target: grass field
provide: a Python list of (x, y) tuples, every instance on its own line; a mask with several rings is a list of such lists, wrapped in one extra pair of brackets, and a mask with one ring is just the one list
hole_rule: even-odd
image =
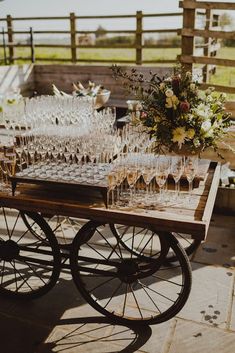
[[(97, 49), (89, 48), (85, 49), (82, 49), (77, 49), (77, 59), (84, 60), (81, 64), (86, 64), (86, 60), (103, 60), (101, 59), (109, 60), (111, 65), (113, 59), (121, 62), (124, 60), (135, 60), (135, 49)], [(71, 53), (69, 48), (36, 48), (35, 51), (36, 62), (44, 64), (57, 63), (56, 59), (71, 59)], [(213, 84), (231, 86), (235, 87), (235, 67), (229, 67), (217, 66), (216, 73), (210, 77), (210, 82)], [(180, 48), (165, 49), (143, 49), (143, 60), (174, 60), (180, 52)], [(14, 63), (21, 64), (26, 62), (30, 62), (31, 53), (29, 48), (15, 48), (15, 57), (28, 58), (28, 60), (19, 59)], [(222, 47), (217, 53), (217, 58), (231, 59), (235, 57), (235, 48), (229, 47)], [(0, 58), (3, 58), (3, 50), (0, 48)], [(159, 66), (170, 65), (166, 63), (167, 64), (155, 64)], [(43, 58), (50, 58), (50, 61), (44, 61)], [(37, 61), (37, 57), (43, 60)], [(63, 60), (58, 63), (63, 64)], [(150, 65), (154, 67), (154, 64)], [(64, 63), (69, 63), (65, 61)], [(233, 95), (234, 100), (235, 95)]]

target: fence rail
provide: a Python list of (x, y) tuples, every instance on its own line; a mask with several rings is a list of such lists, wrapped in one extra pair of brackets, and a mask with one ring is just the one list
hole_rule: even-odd
[[(80, 63), (80, 62), (95, 63), (115, 63), (134, 64), (138, 65), (154, 63), (161, 64), (172, 64), (178, 61), (182, 62), (187, 70), (193, 70), (194, 66), (200, 66), (203, 73), (203, 87), (207, 87), (210, 75), (215, 71), (217, 66), (235, 67), (235, 60), (232, 58), (224, 59), (216, 58), (217, 51), (220, 47), (221, 40), (228, 39), (235, 39), (235, 31), (222, 31), (220, 27), (219, 16), (214, 10), (235, 10), (235, 3), (227, 2), (185, 0), (179, 2), (180, 11), (169, 13), (149, 13), (145, 14), (141, 11), (137, 11), (135, 14), (123, 15), (77, 16), (71, 12), (69, 16), (21, 17), (12, 17), (9, 15), (5, 18), (0, 18), (0, 22), (5, 23), (6, 29), (2, 30), (4, 59), (5, 63), (13, 64), (17, 60), (21, 59), (33, 62), (48, 61)], [(121, 29), (104, 30), (108, 37), (113, 34), (128, 34), (132, 39), (132, 43), (126, 44), (111, 44), (98, 42), (90, 44), (78, 43), (79, 36), (87, 35), (89, 36), (97, 34), (97, 30), (79, 30), (76, 25), (84, 20), (96, 20), (99, 19), (131, 19), (135, 20), (135, 28), (131, 30), (129, 29)], [(145, 43), (144, 38), (146, 34), (168, 34), (172, 33), (181, 37), (181, 53), (178, 57), (167, 59), (152, 59), (144, 58), (143, 53), (145, 49), (163, 48), (175, 48), (180, 46), (159, 42), (156, 44)], [(103, 58), (90, 59), (90, 58), (83, 59), (79, 57), (79, 49), (132, 49), (135, 53), (135, 59), (123, 58), (122, 60)], [(68, 21), (69, 30), (30, 29), (26, 31), (15, 29), (17, 23), (24, 21), (60, 21)], [(148, 18), (163, 18), (166, 17), (182, 17), (183, 23), (182, 28), (148, 29), (144, 29), (144, 20)], [(40, 43), (36, 42), (36, 35), (55, 34), (59, 35), (64, 34), (68, 36), (68, 43), (64, 44), (56, 43)], [(64, 48), (70, 53), (70, 57), (44, 57), (37, 52), (37, 48)], [(16, 48), (29, 48), (31, 52), (27, 57), (16, 56)], [(235, 93), (235, 87), (230, 87), (217, 84), (216, 88), (220, 91)], [(28, 43), (18, 43), (16, 37), (23, 34), (28, 36)], [(203, 18), (204, 24), (203, 28), (196, 28), (196, 21), (198, 17)], [(195, 44), (195, 37), (199, 37), (201, 41)]]
[[(70, 61), (74, 63), (82, 61), (89, 62), (90, 60), (82, 60), (78, 58), (79, 49), (101, 49), (134, 49), (136, 53), (134, 60), (121, 60), (125, 63), (128, 62), (139, 65), (150, 62), (147, 60), (143, 60), (143, 50), (146, 49), (156, 48), (156, 45), (148, 45), (144, 43), (144, 34), (154, 34), (175, 33), (177, 36), (179, 32), (179, 28), (153, 29), (144, 29), (143, 22), (145, 18), (158, 17), (177, 17), (182, 16), (182, 12), (163, 13), (153, 14), (145, 14), (138, 10), (135, 14), (125, 15), (111, 15), (89, 16), (76, 16), (75, 13), (70, 13), (70, 16), (51, 17), (47, 16), (43, 17), (13, 17), (9, 15), (5, 18), (0, 18), (0, 22), (6, 23), (6, 30), (3, 35), (7, 35), (7, 42), (5, 39), (5, 50), (8, 49), (8, 57), (5, 57), (5, 63), (13, 64), (16, 59), (15, 53), (15, 48), (31, 48), (31, 53), (34, 53), (33, 59), (28, 57), (26, 59), (33, 61), (48, 60), (48, 58), (41, 57), (35, 54), (34, 48), (64, 48), (70, 50)], [(101, 44), (97, 43), (91, 44), (78, 44), (78, 39), (79, 35), (92, 35), (97, 33), (97, 30), (90, 30), (86, 31), (77, 29), (77, 20), (86, 20), (88, 19), (92, 20), (103, 19), (135, 19), (135, 29), (131, 30), (127, 29), (117, 30), (105, 30), (105, 34), (126, 34), (133, 35), (133, 44)], [(32, 32), (25, 30), (15, 30), (14, 28), (16, 23), (22, 21), (53, 21), (64, 20), (68, 21), (70, 29), (68, 30), (35, 30)], [(42, 34), (65, 34), (69, 36), (70, 40), (69, 44), (35, 43), (35, 36)], [(15, 35), (30, 35), (30, 39), (28, 43), (17, 43)], [(69, 61), (68, 58), (63, 58), (53, 58), (53, 61)], [(165, 45), (163, 43), (158, 45), (159, 48), (171, 48), (171, 45)], [(107, 60), (105, 59), (100, 58), (92, 61), (97, 62), (107, 62)], [(176, 62), (177, 58), (173, 60), (162, 60), (163, 63)]]
[[(231, 67), (235, 67), (235, 60), (231, 59), (225, 59), (215, 58), (216, 54), (215, 50), (213, 48), (214, 44), (219, 45), (221, 39), (235, 39), (235, 31), (221, 31), (219, 25), (219, 15), (214, 13), (214, 10), (235, 10), (235, 3), (205, 1), (205, 2), (194, 0), (185, 0), (179, 2), (179, 7), (183, 9), (183, 27), (181, 31), (182, 42), (181, 53), (178, 57), (179, 61), (183, 63), (187, 70), (192, 71), (194, 64), (198, 65), (199, 64), (203, 65), (203, 83), (202, 87), (208, 87), (209, 73), (211, 67), (220, 66)], [(204, 29), (199, 29), (195, 28), (195, 24), (196, 14), (200, 8), (205, 10), (206, 24)], [(199, 37), (204, 38), (205, 48), (202, 56), (196, 55), (194, 41), (195, 43), (195, 37)], [(235, 87), (219, 85), (212, 85), (219, 91), (235, 94)]]

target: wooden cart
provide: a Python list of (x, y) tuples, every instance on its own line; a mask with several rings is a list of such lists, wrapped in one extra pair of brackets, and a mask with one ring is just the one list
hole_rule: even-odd
[[(190, 234), (193, 240), (185, 249), (189, 254), (206, 237), (218, 187), (220, 166), (215, 163), (211, 163), (205, 179), (194, 191), (187, 209), (175, 204), (153, 210), (140, 209), (128, 210), (106, 209), (99, 193), (89, 193), (72, 189), (51, 188), (28, 184), (17, 186), (16, 195), (12, 196), (4, 193), (0, 194), (1, 218), (0, 251), (0, 294), (23, 299), (31, 299), (43, 295), (55, 285), (59, 277), (61, 268), (70, 268), (75, 284), (85, 300), (101, 313), (117, 321), (127, 323), (131, 321), (152, 324), (159, 323), (171, 318), (181, 310), (188, 298), (191, 286), (191, 272), (189, 260), (177, 237), (177, 233)], [(67, 233), (66, 242), (62, 241), (61, 231)]]

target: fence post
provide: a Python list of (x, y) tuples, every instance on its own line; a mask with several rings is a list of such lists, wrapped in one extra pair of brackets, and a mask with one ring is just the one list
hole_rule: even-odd
[(34, 63), (35, 63), (35, 53), (34, 42), (33, 33), (33, 29), (34, 28), (30, 27), (30, 38), (31, 54), (31, 62)]
[(76, 58), (77, 60), (76, 53), (76, 18), (75, 13), (70, 13), (70, 26), (71, 44), (71, 59), (72, 63), (76, 63)]
[(11, 15), (7, 15), (7, 19), (6, 17), (7, 23), (7, 27), (8, 39), (9, 57), (9, 64), (13, 64), (14, 62), (14, 51), (13, 34), (13, 23)]
[(136, 14), (136, 65), (141, 65), (142, 63), (142, 29), (143, 23), (142, 25), (143, 19), (142, 11), (137, 11)]
[[(183, 29), (191, 29), (193, 30), (195, 26), (195, 19), (196, 9), (191, 9), (184, 8), (183, 11)], [(194, 36), (186, 36), (182, 35), (181, 54), (182, 56), (186, 55), (193, 56), (194, 52)], [(183, 64), (185, 72), (186, 71), (190, 71), (192, 72), (193, 67), (193, 63), (186, 63), (184, 64)], [(191, 1), (196, 3), (196, 0), (191, 0)], [(181, 2), (184, 3), (184, 1)]]
[[(204, 43), (207, 45), (204, 47), (203, 54), (206, 57), (210, 56), (210, 50), (211, 42), (211, 38), (205, 38)], [(212, 17), (211, 16), (211, 10), (209, 9), (207, 9), (205, 14), (206, 22), (205, 26), (205, 30), (209, 30), (211, 26), (210, 25)], [(207, 83), (209, 76), (209, 65), (207, 64), (203, 66), (203, 82)]]
[(4, 64), (7, 65), (7, 61), (6, 46), (5, 33), (4, 26), (2, 29), (2, 38), (3, 46), (4, 60)]

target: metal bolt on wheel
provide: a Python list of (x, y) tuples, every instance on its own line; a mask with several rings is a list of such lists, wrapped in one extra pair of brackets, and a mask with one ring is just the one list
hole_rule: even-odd
[[(139, 322), (150, 324), (160, 323), (173, 317), (181, 310), (188, 298), (191, 287), (191, 272), (188, 258), (176, 239), (171, 233), (154, 233), (156, 251), (154, 257), (142, 255), (145, 245), (140, 245), (137, 253), (134, 247), (134, 241), (125, 247), (120, 238), (113, 233), (108, 225), (105, 226), (91, 221), (86, 224), (78, 233), (72, 245), (71, 256), (71, 268), (74, 281), (79, 291), (87, 302), (102, 314), (116, 321), (124, 323)], [(170, 247), (179, 261), (173, 265), (166, 265), (166, 257)]]

